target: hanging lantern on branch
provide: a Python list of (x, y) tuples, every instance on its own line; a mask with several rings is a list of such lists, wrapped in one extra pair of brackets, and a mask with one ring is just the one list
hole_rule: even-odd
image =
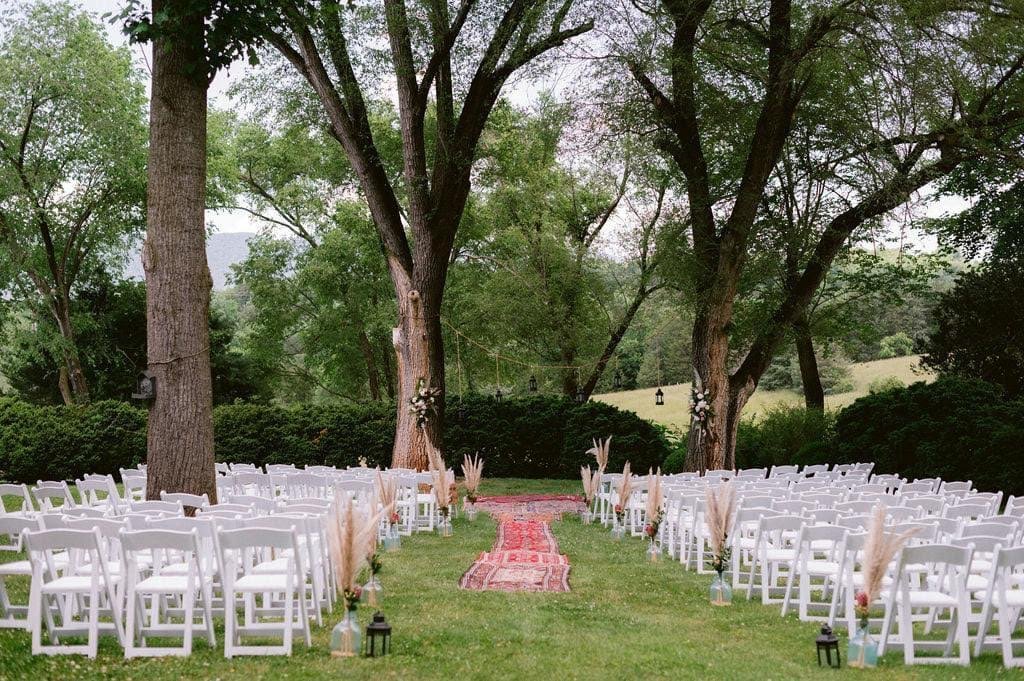
[(655, 402), (656, 406), (664, 406), (664, 393), (660, 386), (656, 391), (655, 396)]
[(538, 383), (535, 375), (531, 375), (528, 382), (528, 389), (530, 393), (538, 393)]

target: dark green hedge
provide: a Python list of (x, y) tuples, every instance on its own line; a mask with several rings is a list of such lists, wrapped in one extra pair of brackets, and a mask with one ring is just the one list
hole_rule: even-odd
[(875, 473), (897, 473), (910, 479), (938, 476), (946, 480), (972, 480), (980, 490), (1002, 490), (1010, 494), (1024, 495), (1024, 401), (1005, 399), (998, 387), (983, 381), (946, 376), (931, 384), (921, 382), (862, 397), (836, 414), (822, 414), (798, 408), (776, 408), (756, 422), (743, 422), (738, 435), (736, 457), (738, 468), (788, 464), (875, 462)]
[[(593, 460), (585, 454), (593, 437), (614, 435), (610, 467), (617, 470), (627, 458), (637, 471), (658, 466), (670, 449), (664, 430), (630, 413), (595, 401), (580, 405), (559, 398), (535, 397), (496, 402), (490, 398), (473, 397), (448, 404), (445, 453), (450, 465), (460, 463), (464, 454), (480, 453), (486, 460), (485, 474), (494, 477), (577, 477), (579, 466)], [(238, 404), (214, 408), (215, 450), (219, 461), (264, 463), (324, 464), (342, 467), (356, 464), (364, 455), (372, 466), (390, 462), (395, 415), (393, 406), (387, 404), (280, 407)], [(145, 411), (125, 403), (106, 401), (83, 407), (38, 407), (12, 399), (0, 399), (0, 479), (31, 482), (41, 479), (73, 479), (89, 472), (110, 473), (145, 460)]]

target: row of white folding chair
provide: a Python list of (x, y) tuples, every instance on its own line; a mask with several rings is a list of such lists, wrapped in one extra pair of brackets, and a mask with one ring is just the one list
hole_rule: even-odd
[(78, 505), (103, 510), (111, 516), (120, 514), (127, 505), (121, 498), (112, 475), (98, 475), (90, 474), (79, 480), (76, 480), (75, 485), (79, 494)]
[[(31, 494), (27, 485), (23, 484), (7, 483), (2, 483), (0, 486), (0, 518), (4, 515), (31, 515), (34, 511), (34, 507)], [(8, 511), (7, 505), (12, 502), (17, 507)]]

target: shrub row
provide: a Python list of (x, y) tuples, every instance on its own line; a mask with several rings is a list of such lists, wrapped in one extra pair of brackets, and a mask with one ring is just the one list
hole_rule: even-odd
[[(529, 477), (576, 478), (580, 466), (593, 460), (585, 453), (594, 437), (613, 435), (610, 467), (617, 470), (628, 458), (636, 471), (658, 466), (670, 450), (664, 430), (628, 412), (597, 402), (580, 404), (557, 398), (539, 396), (498, 402), (483, 396), (448, 403), (445, 450), (449, 465), (460, 464), (464, 454), (480, 453), (486, 460), (485, 475), (496, 477)], [(10, 398), (0, 399), (0, 479), (29, 482), (41, 479), (73, 479), (89, 472), (112, 473), (145, 460), (146, 444), (146, 411), (122, 402), (105, 401), (79, 407), (35, 406)], [(218, 460), (230, 462), (320, 464), (342, 467), (356, 465), (365, 456), (371, 466), (390, 463), (395, 417), (394, 406), (387, 404), (283, 407), (237, 404), (214, 408), (215, 454)]]
[(921, 382), (905, 387), (894, 387), (859, 399), (837, 413), (821, 413), (793, 407), (772, 409), (756, 422), (743, 422), (738, 435), (736, 457), (738, 467), (759, 467), (783, 464), (844, 463), (872, 460), (878, 473), (897, 473), (908, 478), (940, 477), (946, 480), (971, 480), (979, 490), (1002, 490), (1010, 494), (1024, 494), (1024, 400), (1006, 400), (998, 387), (980, 380), (946, 377), (930, 384)]

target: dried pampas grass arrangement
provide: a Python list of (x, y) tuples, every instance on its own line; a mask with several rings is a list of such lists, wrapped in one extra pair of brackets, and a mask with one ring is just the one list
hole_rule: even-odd
[(623, 468), (622, 476), (617, 489), (618, 495), (618, 503), (614, 509), (617, 517), (621, 523), (625, 513), (626, 507), (632, 494), (633, 485), (630, 467), (630, 462), (626, 461)]
[(462, 471), (465, 479), (466, 495), (467, 500), (471, 503), (475, 503), (478, 495), (479, 489), (482, 479), (483, 459), (476, 455), (472, 458), (466, 455), (462, 465)]
[(601, 473), (598, 471), (591, 472), (590, 466), (581, 467), (581, 478), (583, 487), (585, 503), (589, 507), (597, 496), (601, 482)]
[(659, 468), (656, 473), (650, 470), (647, 477), (648, 487), (645, 508), (647, 524), (651, 526), (653, 530), (649, 533), (652, 537), (656, 534), (662, 518), (662, 505), (664, 497), (661, 482), (661, 473)]
[(594, 438), (592, 448), (587, 450), (587, 454), (593, 455), (596, 461), (598, 472), (603, 473), (607, 468), (609, 459), (611, 436), (608, 436), (603, 442)]
[(394, 517), (397, 501), (397, 479), (393, 476), (388, 474), (384, 474), (378, 469), (376, 473), (375, 487), (378, 503), (384, 517), (390, 525), (395, 523)]
[(359, 575), (369, 557), (376, 553), (377, 529), (382, 515), (380, 511), (370, 515), (357, 510), (352, 499), (340, 490), (336, 490), (330, 514), (327, 519), (330, 556), (334, 566), (337, 586), (343, 593), (348, 609), (353, 609), (358, 602), (361, 590), (358, 583)]
[(441, 455), (435, 447), (428, 446), (427, 451), (429, 463), (429, 471), (431, 475), (431, 488), (435, 498), (438, 510), (442, 517), (447, 518), (449, 514), (452, 497), (451, 486), (454, 482), (454, 474), (450, 476)]
[(706, 490), (706, 520), (709, 532), (709, 542), (712, 550), (711, 567), (720, 574), (728, 568), (729, 550), (727, 542), (732, 520), (736, 506), (735, 488), (728, 482)]
[(917, 533), (917, 528), (898, 534), (885, 531), (886, 509), (882, 506), (878, 506), (875, 510), (865, 543), (862, 563), (864, 580), (862, 592), (866, 594), (867, 608), (879, 596), (885, 574), (890, 563), (911, 537)]

